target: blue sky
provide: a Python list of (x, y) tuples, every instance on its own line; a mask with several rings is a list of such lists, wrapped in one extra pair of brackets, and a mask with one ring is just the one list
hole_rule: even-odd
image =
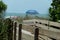
[(6, 3), (4, 4), (7, 4), (8, 7), (6, 12), (15, 13), (24, 13), (28, 10), (37, 10), (38, 12), (43, 14), (48, 13), (48, 8), (50, 7), (51, 1), (52, 0), (2, 0)]

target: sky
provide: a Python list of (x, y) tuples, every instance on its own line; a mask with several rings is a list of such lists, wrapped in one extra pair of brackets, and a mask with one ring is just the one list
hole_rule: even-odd
[(49, 13), (48, 12), (48, 10), (51, 5), (49, 4), (51, 4), (51, 0), (3, 0), (4, 3), (7, 4), (7, 8), (6, 12), (15, 13), (24, 13), (28, 10), (35, 10), (40, 13), (43, 14)]

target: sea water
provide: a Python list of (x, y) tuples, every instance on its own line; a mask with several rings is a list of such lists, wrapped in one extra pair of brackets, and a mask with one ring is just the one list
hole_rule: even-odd
[[(26, 15), (26, 13), (5, 13), (5, 17), (10, 16), (16, 16), (25, 17)], [(46, 18), (50, 17), (47, 15), (49, 14), (37, 14), (36, 16)]]

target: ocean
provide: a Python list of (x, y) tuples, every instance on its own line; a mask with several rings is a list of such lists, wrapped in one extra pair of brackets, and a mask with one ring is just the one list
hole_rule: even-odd
[[(26, 15), (26, 13), (5, 13), (5, 17), (10, 16), (16, 16), (25, 17)], [(47, 15), (49, 14), (37, 14), (36, 16), (46, 18), (50, 17)]]

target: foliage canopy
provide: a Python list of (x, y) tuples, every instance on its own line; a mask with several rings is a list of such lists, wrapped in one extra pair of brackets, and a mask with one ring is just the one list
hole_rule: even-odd
[(50, 16), (50, 20), (55, 21), (56, 21), (60, 20), (60, 0), (52, 0), (51, 7), (49, 9)]
[(0, 1), (0, 13), (6, 10), (7, 9), (7, 5), (2, 1)]

